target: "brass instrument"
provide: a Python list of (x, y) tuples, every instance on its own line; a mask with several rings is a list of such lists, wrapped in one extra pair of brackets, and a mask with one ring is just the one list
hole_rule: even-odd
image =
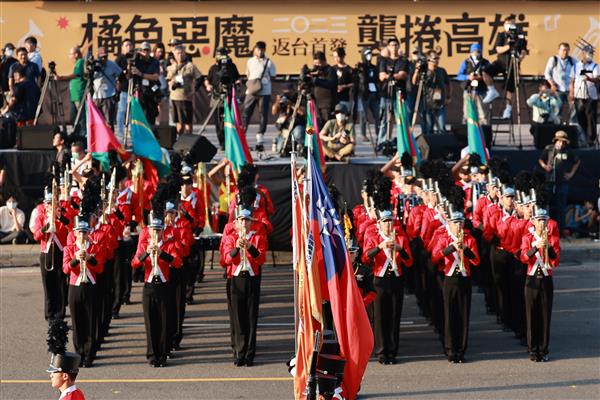
[(457, 240), (461, 246), (461, 248), (457, 249), (459, 265), (459, 269), (461, 273), (461, 274), (465, 271), (464, 260), (464, 229), (462, 228), (461, 227), (457, 234)]
[[(246, 249), (245, 247), (240, 249), (240, 253), (241, 263), (242, 266), (246, 266), (247, 260), (247, 256)], [(245, 223), (242, 219), (241, 223), (239, 235), (240, 238), (246, 239), (247, 234), (246, 230)]]
[(116, 186), (116, 170), (117, 169), (113, 168), (109, 185), (110, 187), (108, 197), (107, 207), (106, 212), (102, 215), (104, 219), (106, 219), (105, 215), (111, 213), (114, 206), (114, 193)]
[(70, 199), (70, 176), (69, 171), (66, 167), (65, 169), (61, 180), (62, 184), (60, 189), (61, 191), (60, 200), (67, 201), (71, 200)]
[(100, 189), (101, 209), (102, 213), (100, 218), (102, 224), (106, 224), (107, 223), (105, 206), (107, 198), (106, 197), (106, 190), (105, 175), (103, 172), (101, 176)]
[(57, 198), (58, 184), (56, 180), (57, 179), (53, 179), (52, 184), (52, 198), (50, 211), (48, 215), (48, 229), (45, 231), (48, 233), (55, 233), (56, 231), (55, 216), (57, 208)]
[(210, 235), (214, 233), (211, 227), (209, 210), (210, 194), (206, 189), (207, 177), (206, 164), (203, 162), (199, 162), (197, 167), (196, 174), (196, 180), (198, 189), (202, 194), (204, 198), (205, 223), (204, 228), (204, 233)]
[(548, 259), (549, 261), (548, 248), (549, 244), (548, 243), (548, 230), (547, 225), (546, 225), (543, 230), (542, 234), (542, 238), (545, 243), (545, 244), (542, 255), (543, 259), (544, 266), (545, 268), (549, 268), (549, 264)]
[(152, 264), (151, 278), (160, 277), (160, 271), (158, 263), (158, 238), (157, 233), (155, 229), (150, 229), (150, 243), (152, 247), (152, 250), (150, 254), (151, 266)]
[(344, 208), (345, 206), (345, 210), (343, 218), (344, 229), (344, 233), (346, 244), (348, 249), (350, 249), (352, 243), (351, 232), (352, 227), (352, 223), (348, 214), (347, 209), (347, 205), (345, 202)]
[[(134, 168), (132, 172), (133, 184), (133, 191), (137, 194), (139, 203), (140, 210), (143, 210), (143, 166), (141, 160), (137, 158)], [(140, 227), (145, 227), (145, 222), (143, 217), (141, 220), (137, 222)]]
[(396, 252), (395, 245), (396, 235), (396, 231), (395, 227), (392, 231), (392, 240), (394, 243), (394, 248), (391, 249), (392, 264), (392, 268), (395, 272), (398, 268), (396, 260)]
[(230, 191), (230, 168), (231, 168), (229, 163), (228, 162), (225, 166), (224, 173), (225, 173), (226, 199), (227, 207), (229, 207), (231, 194)]
[(87, 253), (85, 249), (87, 246), (87, 241), (85, 241), (77, 240), (79, 249), (82, 253), (80, 256), (80, 277), (81, 275), (80, 283), (88, 283), (89, 281), (87, 274)]

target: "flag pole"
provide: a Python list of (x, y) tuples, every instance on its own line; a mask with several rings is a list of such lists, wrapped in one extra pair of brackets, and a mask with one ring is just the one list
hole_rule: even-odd
[(292, 213), (292, 218), (293, 224), (292, 228), (293, 240), (293, 259), (292, 263), (293, 271), (293, 284), (294, 290), (293, 294), (294, 308), (294, 351), (297, 355), (298, 347), (297, 341), (298, 333), (298, 320), (299, 316), (298, 309), (298, 252), (302, 250), (297, 248), (297, 228), (295, 225), (297, 224), (296, 205), (295, 207), (296, 197), (300, 194), (295, 192), (299, 190), (296, 173), (296, 156), (295, 147), (293, 146), (294, 142), (292, 140), (291, 163), (291, 167)]

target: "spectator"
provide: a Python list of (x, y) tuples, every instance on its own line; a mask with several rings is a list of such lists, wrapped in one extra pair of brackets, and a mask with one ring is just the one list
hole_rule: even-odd
[(559, 129), (555, 134), (553, 141), (554, 143), (547, 146), (543, 151), (538, 161), (539, 164), (546, 173), (546, 181), (548, 192), (552, 194), (553, 209), (554, 219), (556, 219), (561, 230), (565, 228), (565, 213), (567, 205), (568, 191), (569, 182), (576, 172), (580, 164), (580, 160), (574, 151), (568, 147), (569, 141), (567, 133)]
[(192, 133), (193, 113), (193, 101), (196, 85), (200, 80), (202, 76), (199, 70), (192, 62), (187, 59), (183, 45), (178, 45), (173, 48), (174, 63), (167, 67), (167, 79), (171, 87), (170, 94), (173, 110), (173, 120), (176, 124), (177, 133)]
[[(152, 47), (152, 56), (158, 61), (159, 65), (160, 98), (158, 105), (158, 119), (159, 118), (164, 109), (168, 112), (169, 108), (169, 92), (167, 80), (167, 69), (170, 64), (174, 62), (171, 52), (167, 60), (165, 47), (163, 43), (155, 43)], [(156, 122), (160, 124), (160, 121)]]
[(74, 141), (71, 146), (71, 166), (73, 176), (76, 172), (79, 175), (83, 175), (84, 171), (91, 168), (91, 164), (86, 156), (83, 142), (79, 141)]
[(2, 97), (0, 100), (0, 106), (3, 106), (6, 100), (10, 90), (9, 85), (9, 73), (10, 67), (18, 61), (14, 57), (14, 52), (15, 48), (12, 43), (7, 43), (2, 50), (2, 55), (0, 62), (0, 94)]
[(316, 103), (316, 108), (318, 121), (321, 126), (328, 120), (336, 100), (337, 83), (337, 75), (335, 69), (328, 65), (325, 54), (319, 51), (314, 53), (313, 58), (313, 69), (312, 73), (314, 86), (313, 93)]
[(489, 64), (488, 60), (482, 57), (482, 49), (480, 44), (476, 43), (470, 46), (470, 54), (468, 58), (461, 63), (456, 79), (464, 82), (463, 103), (463, 123), (467, 122), (467, 102), (468, 96), (473, 95), (477, 107), (479, 123), (481, 125), (488, 125), (490, 121), (489, 114), (489, 107), (483, 107), (483, 99), (487, 91), (487, 87), (483, 78), (483, 72)]
[(335, 64), (334, 68), (337, 76), (337, 104), (343, 104), (347, 110), (352, 110), (352, 105), (350, 100), (351, 92), (354, 86), (353, 70), (350, 66), (346, 64), (345, 59), (346, 53), (344, 48), (340, 47), (333, 51), (333, 57)]
[(18, 204), (16, 199), (13, 195), (9, 195), (5, 205), (0, 208), (0, 244), (7, 244), (12, 242), (12, 244), (23, 243), (28, 242), (28, 236), (25, 230), (25, 215), (23, 211), (17, 207)]
[(69, 151), (65, 144), (66, 134), (59, 129), (55, 127), (52, 144), (54, 148), (55, 148), (57, 152), (56, 157), (56, 162), (62, 165), (71, 158)]
[[(248, 126), (256, 105), (258, 104), (259, 110), (259, 129), (256, 138), (257, 142), (256, 146), (258, 151), (264, 147), (264, 135), (267, 126), (272, 88), (271, 79), (276, 76), (276, 68), (274, 63), (266, 55), (266, 44), (262, 41), (258, 41), (253, 50), (253, 57), (249, 58), (246, 65), (246, 75), (248, 80), (243, 107), (243, 121), (246, 131)], [(254, 85), (252, 81), (261, 83), (260, 85)], [(255, 91), (259, 86), (261, 90)]]
[[(2, 111), (4, 113), (11, 112), (17, 122), (17, 126), (23, 126), (32, 123), (34, 118), (40, 94), (38, 86), (32, 81), (27, 78), (24, 67), (20, 64), (14, 64), (13, 73), (13, 78), (14, 82), (12, 92), (12, 96)], [(35, 64), (30, 64), (36, 68)]]
[(117, 138), (124, 144), (124, 137), (125, 119), (128, 100), (128, 94), (129, 72), (128, 63), (134, 58), (133, 45), (130, 39), (124, 39), (121, 46), (121, 54), (118, 55), (115, 61), (117, 65), (121, 68), (122, 72), (117, 82), (118, 86), (119, 95), (116, 122), (117, 126), (116, 131)]
[(22, 70), (22, 74), (24, 74), (29, 81), (34, 83), (39, 86), (39, 82), (41, 71), (36, 64), (29, 61), (27, 57), (27, 50), (23, 47), (21, 47), (16, 50), (17, 58), (18, 62), (12, 64), (9, 70), (9, 87), (12, 92), (14, 85), (14, 72), (17, 66), (21, 66)]
[(363, 49), (362, 54), (362, 59), (358, 66), (358, 98), (357, 110), (359, 118), (361, 133), (364, 142), (369, 142), (370, 140), (367, 135), (367, 128), (368, 120), (367, 113), (369, 110), (375, 125), (375, 132), (378, 132), (380, 120), (379, 111), (379, 98), (378, 75), (378, 69), (372, 62), (372, 50), (368, 47)]
[[(83, 95), (85, 90), (86, 81), (84, 78), (84, 69), (85, 63), (82, 57), (81, 49), (77, 46), (73, 46), (69, 51), (69, 57), (74, 63), (73, 71), (70, 75), (60, 76), (56, 76), (57, 79), (63, 81), (69, 81), (70, 111), (70, 120), (73, 125), (77, 115), (77, 112), (81, 104)], [(81, 119), (79, 126), (74, 128), (76, 132), (74, 134), (81, 134), (81, 127), (85, 127), (85, 112), (82, 112), (80, 119)]]
[(426, 66), (422, 65), (415, 71), (412, 77), (412, 84), (416, 85), (421, 73), (425, 74), (423, 86), (423, 108), (424, 122), (422, 117), (423, 133), (431, 135), (434, 131), (434, 125), (437, 129), (437, 132), (442, 134), (446, 133), (446, 105), (451, 101), (451, 91), (449, 78), (445, 69), (439, 66), (440, 56), (436, 51), (432, 50), (427, 53), (427, 68), (426, 73), (420, 70)]
[(323, 150), (327, 158), (341, 161), (352, 154), (355, 145), (354, 138), (354, 128), (352, 122), (348, 120), (348, 111), (342, 103), (335, 106), (335, 119), (328, 120), (322, 129), (319, 135), (321, 139), (324, 143)]
[(591, 233), (596, 231), (595, 224), (598, 214), (594, 207), (593, 203), (589, 200), (585, 200), (583, 206), (578, 204), (569, 206), (566, 213), (566, 227), (573, 237), (587, 237)]
[(116, 103), (115, 99), (117, 92), (117, 81), (122, 71), (120, 67), (114, 62), (109, 59), (104, 47), (99, 47), (97, 56), (98, 58), (94, 65), (93, 88), (93, 99), (94, 103), (102, 113), (107, 124), (114, 130), (115, 121)]
[(532, 108), (532, 121), (537, 124), (560, 124), (560, 119), (561, 101), (559, 97), (551, 91), (550, 84), (545, 80), (540, 82), (538, 89), (538, 93), (531, 95), (527, 100), (527, 105)]
[[(545, 68), (544, 77), (550, 86), (552, 93), (556, 95), (560, 100), (561, 104), (560, 109), (559, 116), (563, 115), (563, 109), (566, 105), (567, 111), (569, 111), (569, 104), (572, 100), (573, 96), (573, 87), (575, 66), (577, 62), (575, 58), (569, 56), (570, 45), (564, 42), (559, 44), (558, 50), (558, 54), (551, 56), (548, 60)], [(574, 111), (571, 115), (567, 115), (563, 120), (566, 124), (574, 118)]]
[(388, 123), (393, 124), (393, 103), (398, 89), (406, 94), (406, 82), (408, 75), (408, 60), (399, 56), (399, 42), (397, 38), (390, 38), (387, 43), (387, 53), (390, 56), (382, 59), (379, 66), (379, 79), (381, 83), (381, 90), (380, 111), (381, 121), (377, 144), (379, 145), (388, 140)]
[(27, 51), (27, 56), (29, 61), (36, 64), (41, 74), (43, 69), (43, 62), (37, 46), (38, 43), (36, 37), (30, 36), (25, 39), (24, 46)]
[(151, 50), (151, 45), (147, 42), (142, 42), (138, 55), (135, 59), (135, 63), (132, 69), (132, 73), (134, 76), (134, 84), (140, 88), (140, 102), (148, 123), (152, 126), (156, 124), (158, 113), (158, 105), (161, 98), (159, 77), (160, 75), (160, 66), (158, 61), (154, 58), (150, 56)]
[[(575, 70), (574, 97), (577, 121), (579, 125), (585, 134), (590, 147), (597, 141), (597, 117), (598, 89), (596, 85), (600, 82), (600, 67), (593, 61), (594, 49), (590, 46), (585, 46), (582, 52), (582, 60), (577, 63)], [(580, 143), (583, 147), (586, 143)]]

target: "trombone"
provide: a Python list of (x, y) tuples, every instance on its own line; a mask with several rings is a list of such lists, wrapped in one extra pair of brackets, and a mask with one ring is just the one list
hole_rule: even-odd
[(47, 227), (46, 233), (50, 233), (48, 240), (50, 240), (51, 252), (51, 264), (50, 268), (46, 268), (46, 261), (44, 264), (44, 269), (48, 272), (54, 271), (55, 265), (55, 242), (54, 244), (56, 229), (56, 220), (55, 216), (57, 208), (58, 183), (55, 178), (52, 180), (51, 205), (49, 212), (47, 210), (48, 229)]
[(151, 278), (152, 279), (160, 276), (160, 271), (158, 263), (158, 240), (157, 233), (155, 229), (150, 229), (150, 237), (152, 249), (150, 256), (151, 264), (152, 265)]
[(87, 241), (82, 241), (78, 240), (78, 245), (79, 249), (82, 253), (80, 256), (80, 277), (81, 275), (80, 283), (88, 283), (89, 281), (87, 274), (87, 259), (86, 261), (87, 256), (86, 247)]
[(205, 224), (204, 228), (204, 232), (208, 235), (212, 235), (214, 233), (211, 227), (210, 220), (209, 206), (210, 198), (210, 193), (206, 189), (207, 177), (206, 164), (203, 162), (199, 162), (197, 166), (196, 174), (196, 178), (198, 189), (202, 194), (204, 198)]

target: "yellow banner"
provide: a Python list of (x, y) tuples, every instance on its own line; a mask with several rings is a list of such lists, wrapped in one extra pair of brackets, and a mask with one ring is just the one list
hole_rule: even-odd
[(359, 59), (360, 49), (392, 36), (397, 36), (405, 53), (416, 46), (422, 49), (438, 48), (442, 51), (441, 64), (451, 74), (456, 74), (472, 43), (481, 43), (486, 58), (494, 61), (493, 47), (497, 34), (502, 31), (502, 19), (509, 14), (516, 14), (518, 24), (527, 37), (530, 53), (522, 65), (522, 73), (528, 75), (542, 75), (548, 57), (556, 53), (558, 42), (569, 42), (576, 56), (575, 41), (580, 36), (597, 47), (600, 41), (600, 17), (597, 1), (508, 2), (486, 1), (419, 2), (378, 0), (374, 1), (320, 2), (308, 1), (286, 2), (282, 1), (164, 2), (28, 2), (1, 2), (0, 7), (1, 43), (12, 42), (19, 46), (29, 34), (37, 37), (44, 62), (57, 61), (59, 74), (70, 68), (67, 59), (68, 49), (74, 45), (106, 47), (109, 53), (117, 54), (123, 39), (130, 38), (137, 46), (143, 41), (167, 43), (172, 37), (181, 40), (197, 66), (205, 73), (213, 62), (214, 50), (220, 46), (227, 46), (241, 73), (245, 74), (245, 63), (255, 42), (261, 39), (267, 43), (267, 54), (276, 64), (278, 74), (297, 74), (304, 63), (310, 64), (313, 52), (324, 50), (330, 60), (333, 49), (340, 46), (346, 47), (348, 64), (354, 65)]

